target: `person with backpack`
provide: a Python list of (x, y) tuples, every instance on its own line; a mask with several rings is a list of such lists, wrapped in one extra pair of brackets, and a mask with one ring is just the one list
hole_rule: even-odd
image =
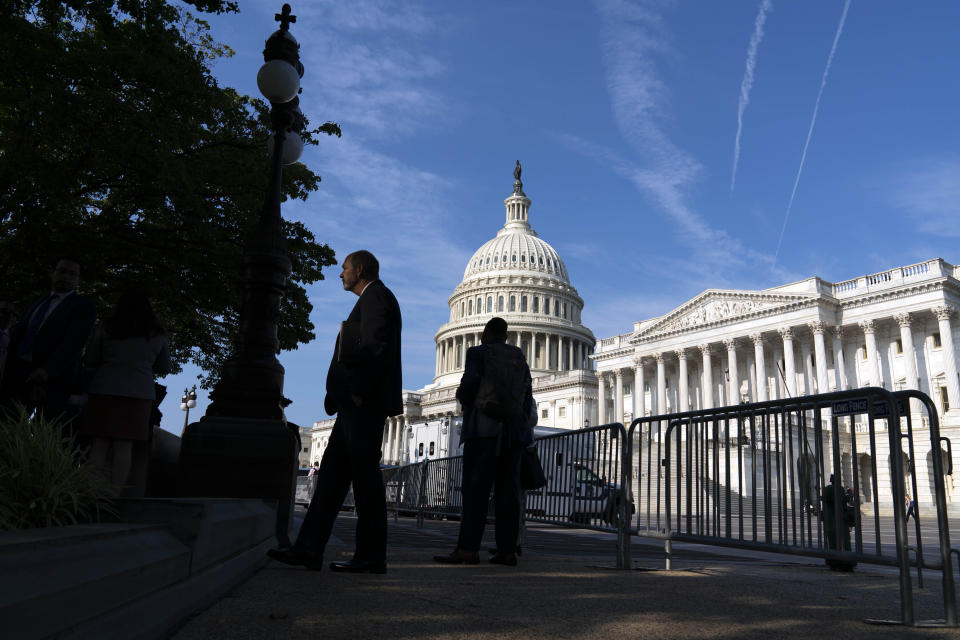
[(536, 417), (529, 366), (521, 349), (506, 343), (507, 325), (503, 318), (496, 317), (488, 321), (481, 337), (481, 345), (470, 348), (466, 354), (464, 373), (456, 396), (462, 407), (464, 416), (461, 437), (464, 446), (462, 478), (463, 501), (461, 522), (456, 550), (449, 554), (434, 556), (435, 561), (446, 564), (477, 564), (482, 536), (485, 525), (491, 488), (495, 490), (496, 543), (497, 551), (488, 561), (492, 563), (513, 566), (517, 564), (516, 546), (521, 515), (520, 461), (524, 447), (533, 441), (533, 427)]

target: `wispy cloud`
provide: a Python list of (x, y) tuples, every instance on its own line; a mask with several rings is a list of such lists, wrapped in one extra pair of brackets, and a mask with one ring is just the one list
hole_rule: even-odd
[(778, 257), (784, 234), (802, 173), (809, 145), (812, 137), (820, 104), (828, 76), (849, 9), (852, 0), (846, 0), (843, 9), (822, 77), (805, 143), (803, 149), (799, 166), (782, 226), (774, 256), (774, 265)]
[[(889, 195), (892, 202), (901, 207), (910, 215), (919, 231), (953, 238), (960, 237), (960, 157), (949, 156), (913, 161), (912, 168), (892, 180)], [(927, 256), (936, 254), (928, 252)]]
[(764, 27), (767, 15), (772, 8), (772, 0), (762, 0), (754, 24), (754, 29), (748, 47), (744, 76), (741, 83), (737, 115), (737, 129), (735, 139), (731, 183), (731, 193), (735, 190), (736, 177), (740, 154), (740, 142), (743, 124), (743, 116), (750, 99), (750, 93), (752, 89), (759, 45), (764, 35)]

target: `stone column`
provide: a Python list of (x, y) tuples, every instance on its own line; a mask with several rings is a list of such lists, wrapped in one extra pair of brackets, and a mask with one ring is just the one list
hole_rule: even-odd
[(435, 376), (440, 376), (441, 349), (441, 345), (437, 342), (435, 350)]
[(728, 377), (727, 394), (728, 398), (727, 405), (734, 405), (740, 403), (739, 390), (740, 385), (738, 375), (738, 368), (736, 348), (736, 338), (724, 339), (724, 344), (727, 349), (728, 368), (727, 373)]
[(606, 393), (605, 384), (605, 373), (599, 371), (597, 372), (598, 380), (598, 424), (601, 425), (606, 424), (606, 408), (605, 391)]
[(711, 349), (709, 344), (702, 344), (698, 346), (702, 355), (702, 405), (704, 409), (711, 409), (714, 405), (713, 392), (714, 394), (712, 375), (712, 368)]
[(826, 393), (830, 391), (827, 371), (826, 352), (824, 333), (826, 328), (822, 321), (810, 322), (809, 326), (814, 335), (814, 347), (818, 393)]
[(843, 348), (843, 330), (842, 326), (835, 326), (833, 329), (833, 345), (836, 389), (839, 391), (848, 389), (848, 383), (845, 368), (845, 358)]
[(575, 357), (574, 353), (575, 347), (573, 338), (567, 338), (567, 354), (568, 352), (567, 370), (573, 370), (576, 368), (575, 363)]
[(875, 333), (875, 326), (873, 320), (865, 320), (858, 323), (864, 333), (867, 353), (867, 372), (868, 378), (867, 382), (868, 386), (880, 386), (880, 381), (877, 375), (877, 351)]
[(635, 419), (645, 415), (644, 381), (643, 358), (639, 356), (634, 358), (635, 367), (634, 371), (633, 410)]
[(550, 412), (550, 417), (552, 426), (556, 427), (558, 423), (558, 417), (556, 407), (556, 400), (549, 400)]
[(657, 371), (657, 414), (662, 415), (666, 413), (666, 384), (665, 366), (663, 353), (658, 353), (654, 355), (656, 361)]
[(795, 358), (793, 342), (793, 332), (789, 327), (778, 329), (783, 342), (784, 358), (784, 375), (786, 379), (787, 394), (789, 398), (797, 398), (796, 377)]
[(392, 452), (394, 444), (395, 419), (391, 417), (387, 417), (387, 428), (385, 429), (386, 443), (383, 453), (383, 457), (387, 463), (392, 461)]
[(623, 418), (623, 400), (624, 396), (623, 387), (623, 372), (621, 368), (619, 368), (614, 371), (615, 377), (614, 410), (612, 417), (612, 422), (622, 422)]
[(812, 353), (811, 346), (805, 339), (801, 343), (801, 350), (803, 377), (804, 384), (803, 395), (810, 395), (814, 394), (813, 381), (812, 364), (811, 359)]
[(958, 382), (956, 355), (952, 332), (951, 317), (955, 310), (952, 306), (942, 305), (932, 309), (938, 320), (940, 331), (944, 373), (946, 379), (948, 394), (948, 401), (950, 405), (950, 410), (955, 411), (960, 408), (960, 382)]
[(903, 355), (906, 368), (906, 387), (912, 389), (919, 389), (919, 383), (915, 349), (913, 344), (911, 322), (911, 314), (908, 312), (894, 314), (894, 317), (898, 324), (900, 329), (900, 335), (903, 348)]
[(689, 386), (687, 360), (687, 355), (685, 349), (679, 349), (674, 352), (678, 359), (679, 381), (678, 385), (679, 401), (679, 412), (686, 412), (690, 410), (689, 403)]
[(767, 380), (765, 364), (764, 341), (762, 334), (758, 333), (750, 335), (754, 345), (754, 357), (756, 376), (756, 400), (760, 402), (768, 401), (767, 384)]

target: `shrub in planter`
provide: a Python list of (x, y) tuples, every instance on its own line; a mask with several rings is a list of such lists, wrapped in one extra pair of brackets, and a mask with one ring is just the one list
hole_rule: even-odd
[(62, 423), (58, 419), (48, 420), (40, 416), (32, 419), (23, 408), (12, 414), (0, 413), (0, 530), (12, 530), (96, 522), (105, 515), (117, 515), (111, 501), (118, 493), (101, 472), (87, 461), (85, 453), (75, 450), (73, 439), (63, 437)]

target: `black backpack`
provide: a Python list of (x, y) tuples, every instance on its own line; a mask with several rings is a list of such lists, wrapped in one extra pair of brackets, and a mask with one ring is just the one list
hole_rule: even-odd
[(525, 358), (521, 350), (515, 346), (503, 344), (489, 344), (484, 357), (484, 371), (475, 400), (475, 406), (489, 417), (502, 421), (519, 416), (523, 413), (524, 403), (528, 385), (530, 380)]

